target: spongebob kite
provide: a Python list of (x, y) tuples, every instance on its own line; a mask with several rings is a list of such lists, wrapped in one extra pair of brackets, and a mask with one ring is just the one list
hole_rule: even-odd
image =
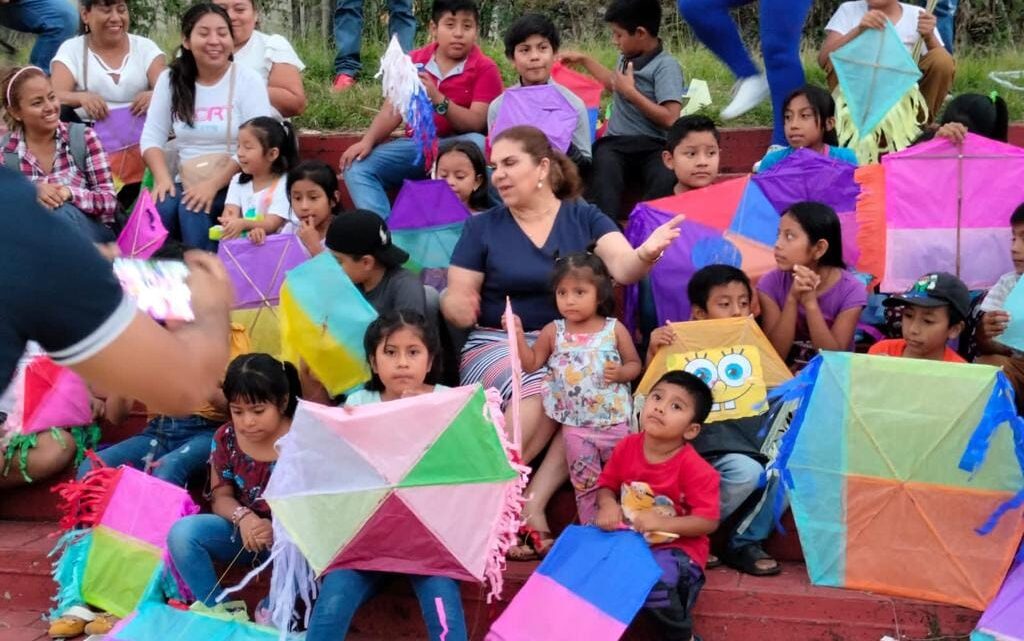
[(755, 416), (765, 411), (767, 390), (762, 370), (759, 349), (753, 345), (739, 345), (731, 347), (669, 355), (667, 365), (668, 370), (684, 370), (693, 374), (708, 384), (712, 391), (714, 404), (706, 422), (710, 423), (730, 419)]

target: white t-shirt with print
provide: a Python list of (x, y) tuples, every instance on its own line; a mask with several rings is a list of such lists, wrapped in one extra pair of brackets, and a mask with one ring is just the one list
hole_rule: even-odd
[(232, 177), (224, 204), (238, 206), (243, 217), (248, 211), (253, 210), (263, 216), (272, 215), (284, 219), (286, 223), (279, 232), (284, 233), (294, 233), (298, 220), (292, 213), (286, 189), (286, 181), (284, 176), (279, 177), (275, 183), (255, 193), (252, 180), (245, 183), (240, 183), (241, 172)]
[[(59, 48), (51, 63), (51, 71), (55, 63), (61, 63), (68, 69), (75, 81), (75, 91), (89, 91), (97, 94), (106, 101), (110, 109), (114, 109), (130, 105), (137, 94), (149, 90), (148, 71), (154, 60), (165, 55), (158, 45), (148, 38), (128, 33), (129, 51), (119, 69), (109, 69), (93, 51), (89, 50), (87, 75), (83, 69), (84, 36), (75, 37), (63, 42)], [(77, 107), (76, 112), (80, 118), (86, 119), (87, 115), (84, 109)], [(117, 82), (112, 78), (112, 74), (119, 75)]]
[[(274, 34), (266, 34), (255, 29), (246, 45), (234, 54), (234, 60), (239, 64), (257, 72), (263, 79), (264, 84), (267, 84), (272, 68), (275, 64), (288, 64), (297, 68), (300, 72), (304, 70), (305, 66), (287, 39), (280, 35)], [(281, 120), (281, 114), (274, 108), (273, 116)]]
[[(826, 32), (831, 31), (844, 35), (856, 28), (869, 10), (866, 0), (856, 0), (842, 3), (830, 19), (825, 28)], [(919, 16), (924, 12), (924, 8), (900, 2), (902, 14), (898, 22), (894, 24), (895, 30), (911, 54), (921, 36), (917, 30)], [(940, 45), (944, 44), (937, 29), (935, 35)]]

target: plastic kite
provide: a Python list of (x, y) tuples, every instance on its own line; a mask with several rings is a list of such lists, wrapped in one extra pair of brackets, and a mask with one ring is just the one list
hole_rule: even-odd
[(168, 231), (164, 226), (148, 189), (142, 188), (129, 218), (117, 241), (122, 256), (133, 258), (147, 259), (162, 247), (168, 236)]
[(287, 274), (290, 270), (307, 260), (309, 256), (298, 237), (292, 234), (273, 234), (268, 236), (262, 245), (255, 245), (245, 238), (220, 242), (218, 249), (218, 256), (225, 267), (235, 289), (235, 308), (231, 315), (232, 321), (241, 324), (246, 328), (254, 351), (276, 355), (281, 353), (279, 304), (280, 290)]
[(131, 107), (121, 107), (109, 111), (106, 118), (95, 121), (92, 125), (93, 130), (99, 138), (105, 152), (110, 153), (120, 151), (139, 144), (146, 118), (146, 114), (136, 115), (132, 113)]
[(106, 641), (152, 641), (156, 639), (204, 639), (222, 641), (298, 641), (299, 635), (287, 634), (283, 635), (276, 629), (254, 624), (245, 619), (243, 613), (238, 617), (220, 613), (178, 609), (161, 603), (147, 602), (140, 605), (138, 610), (122, 621), (105, 637)]
[[(630, 215), (625, 231), (626, 238), (635, 246), (639, 246), (656, 228), (679, 214), (687, 216), (679, 228), (681, 235), (665, 251), (663, 257), (651, 270), (650, 280), (657, 311), (658, 324), (688, 320), (691, 312), (686, 286), (693, 274), (706, 265), (722, 263), (740, 267), (754, 280), (776, 267), (773, 248), (777, 234), (779, 215), (754, 181), (748, 176), (712, 185), (678, 195), (638, 204)], [(638, 286), (631, 286), (627, 291), (626, 319), (634, 319), (639, 293)]]
[(62, 550), (55, 566), (55, 579), (58, 584), (57, 611), (61, 612), (69, 606), (84, 603), (97, 607), (118, 617), (125, 617), (143, 601), (168, 596), (187, 595), (187, 590), (175, 580), (166, 547), (167, 534), (177, 519), (200, 511), (186, 490), (126, 466), (116, 468), (97, 467), (79, 481), (70, 481), (58, 487), (64, 513), (60, 523), (62, 530), (67, 530), (54, 552)]
[(838, 79), (838, 87), (834, 95), (836, 100), (836, 129), (840, 145), (853, 149), (862, 163), (877, 162), (880, 153), (899, 150), (911, 145), (920, 133), (920, 126), (928, 120), (928, 107), (917, 83), (923, 75), (891, 23), (887, 22), (884, 29), (869, 29), (829, 55)]
[(394, 244), (406, 251), (410, 257), (405, 267), (419, 274), (426, 284), (432, 285), (440, 292), (447, 284), (447, 269), (456, 244), (461, 235), (464, 224), (471, 214), (445, 181), (438, 180), (406, 181), (396, 198), (388, 224)]
[(569, 526), (559, 537), (550, 552), (494, 624), (486, 637), (487, 641), (614, 641), (620, 638), (643, 604), (662, 573), (642, 536), (632, 531), (606, 532), (591, 526)]
[(515, 541), (527, 469), (512, 462), (510, 445), (504, 438), (499, 396), (476, 385), (444, 390), (405, 399), (350, 408), (332, 408), (301, 401), (288, 434), (278, 443), (280, 455), (264, 495), (274, 514), (275, 540), (272, 558), (283, 556), (288, 562), (275, 561), (271, 589), (271, 619), (281, 628), (288, 626), (296, 598), (312, 589), (310, 572), (291, 553), (296, 547), (317, 577), (335, 568), (446, 576), (457, 579), (490, 583), (492, 595), (500, 595), (506, 552)]
[(74, 372), (58, 365), (46, 356), (37, 356), (28, 363), (22, 374), (16, 378), (14, 411), (6, 423), (17, 433), (30, 434), (56, 427), (68, 427), (88, 425), (93, 422), (91, 403), (91, 394), (85, 382)]
[(760, 361), (760, 351), (757, 346), (740, 344), (729, 348), (707, 349), (681, 354), (672, 354), (667, 357), (667, 369), (688, 371), (702, 380), (712, 389), (714, 401), (706, 423), (736, 418), (742, 418), (759, 415), (766, 410), (766, 389)]
[(419, 70), (408, 55), (403, 51), (397, 37), (393, 35), (382, 59), (380, 69), (375, 77), (381, 77), (383, 96), (390, 101), (396, 113), (401, 115), (417, 145), (417, 157), (414, 163), (421, 163), (428, 169), (433, 166), (437, 154), (438, 138), (435, 120), (435, 110), (418, 74)]
[(551, 76), (554, 81), (569, 89), (583, 101), (587, 109), (591, 127), (592, 138), (597, 139), (598, 124), (602, 95), (605, 89), (603, 84), (592, 77), (578, 72), (556, 61), (552, 67)]
[(979, 621), (976, 631), (971, 635), (971, 641), (1024, 641), (1024, 563), (1019, 563), (1008, 575), (995, 600), (991, 602)]
[(280, 290), (279, 309), (281, 316), (281, 332), (282, 352), (285, 358), (295, 363), (303, 360), (332, 396), (348, 392), (369, 379), (370, 374), (363, 347), (363, 340), (366, 329), (377, 316), (376, 311), (349, 279), (331, 252), (324, 252), (291, 270)]
[(812, 583), (936, 601), (983, 610), (996, 595), (1024, 533), (1024, 475), (1024, 424), (1015, 411), (1012, 388), (1001, 371), (993, 367), (825, 351), (811, 362), (791, 383), (776, 391), (783, 399), (801, 401), (775, 461), (788, 493)]
[(489, 132), (489, 136), (492, 141), (504, 130), (517, 125), (531, 125), (541, 130), (546, 136), (553, 147), (563, 152), (567, 152), (579, 120), (579, 115), (575, 108), (555, 86), (549, 84), (509, 88), (505, 92), (495, 120)]
[(969, 133), (961, 147), (939, 138), (884, 157), (880, 165), (859, 168), (856, 175), (863, 192), (857, 208), (858, 242), (863, 252), (857, 269), (880, 278), (882, 292), (901, 292), (913, 285), (922, 274), (939, 271), (954, 273), (972, 289), (985, 289), (994, 284), (1001, 275), (1014, 270), (1007, 244), (1010, 215), (1024, 198), (1024, 149)]

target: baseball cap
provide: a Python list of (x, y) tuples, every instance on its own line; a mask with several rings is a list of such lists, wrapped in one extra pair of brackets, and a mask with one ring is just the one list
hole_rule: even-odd
[(943, 272), (929, 273), (922, 277), (909, 289), (903, 294), (891, 296), (883, 303), (887, 306), (906, 304), (922, 307), (936, 307), (948, 305), (954, 309), (964, 320), (969, 316), (970, 294), (966, 285), (959, 278), (949, 273)]
[(388, 268), (403, 265), (409, 258), (408, 253), (393, 244), (390, 231), (382, 218), (369, 210), (356, 209), (341, 213), (330, 223), (325, 240), (326, 247), (332, 251), (353, 256), (370, 255)]

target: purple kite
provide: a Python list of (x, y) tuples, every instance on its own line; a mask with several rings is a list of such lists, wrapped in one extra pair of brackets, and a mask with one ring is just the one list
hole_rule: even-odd
[(447, 271), (454, 248), (461, 235), (463, 226), (471, 214), (444, 180), (405, 180), (392, 209), (388, 222), (394, 244), (406, 251), (410, 255), (406, 267), (412, 271), (420, 274), (423, 281), (441, 291), (445, 288)]
[(996, 597), (989, 605), (979, 621), (976, 632), (971, 636), (972, 640), (1024, 641), (1024, 561), (1011, 569), (1002, 587)]
[(540, 129), (547, 137), (553, 147), (566, 153), (579, 120), (579, 114), (557, 87), (548, 84), (543, 85), (511, 88), (505, 91), (496, 119), (490, 129), (490, 140), (494, 139), (504, 130), (517, 125), (529, 125)]
[(146, 114), (134, 115), (129, 106), (110, 110), (106, 119), (96, 121), (93, 125), (93, 129), (99, 138), (105, 152), (113, 153), (139, 144), (146, 118)]

